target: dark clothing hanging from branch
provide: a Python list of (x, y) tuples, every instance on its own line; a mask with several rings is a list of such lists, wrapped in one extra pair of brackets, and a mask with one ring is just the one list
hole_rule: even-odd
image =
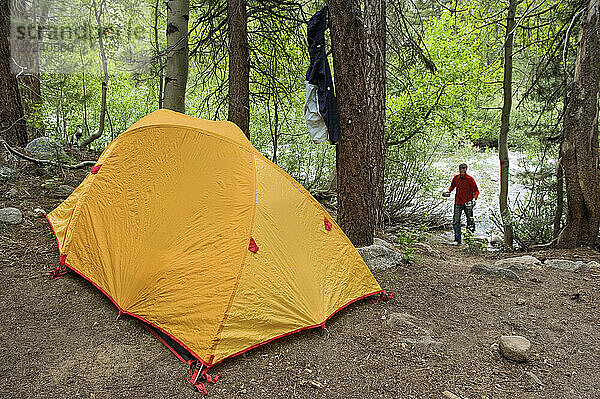
[(309, 132), (315, 142), (322, 142), (327, 139), (333, 144), (337, 143), (340, 130), (339, 117), (334, 90), (334, 86), (325, 48), (325, 31), (327, 27), (327, 7), (324, 7), (309, 20), (307, 32), (310, 62), (306, 77), (306, 92), (305, 117)]

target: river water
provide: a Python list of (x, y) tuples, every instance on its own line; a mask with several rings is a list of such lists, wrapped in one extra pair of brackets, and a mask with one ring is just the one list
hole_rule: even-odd
[[(500, 233), (493, 221), (492, 214), (499, 215), (500, 167), (498, 153), (493, 151), (485, 151), (459, 155), (450, 155), (443, 157), (433, 166), (448, 176), (446, 185), (440, 188), (440, 193), (449, 186), (453, 176), (458, 173), (458, 165), (463, 162), (468, 164), (468, 173), (476, 180), (481, 194), (474, 209), (474, 216), (476, 223), (476, 236), (489, 237), (492, 233), (496, 234)], [(527, 155), (523, 152), (509, 151), (509, 203), (513, 203), (517, 198), (522, 199), (531, 192), (519, 179), (519, 175), (529, 169)], [(454, 196), (454, 191), (449, 199), (447, 214), (448, 218), (452, 219)], [(452, 240), (454, 236), (449, 232), (445, 232), (443, 236)]]

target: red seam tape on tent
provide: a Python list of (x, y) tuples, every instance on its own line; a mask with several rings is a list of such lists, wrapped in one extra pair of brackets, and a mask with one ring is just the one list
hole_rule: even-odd
[(331, 222), (326, 218), (328, 217), (324, 217), (324, 222), (325, 228), (327, 231), (331, 231), (332, 227), (332, 226)]
[(91, 173), (93, 174), (97, 174), (100, 169), (102, 165), (103, 164), (98, 164), (100, 165), (96, 165), (91, 168)]
[(255, 241), (251, 236), (248, 250), (254, 253), (256, 253), (259, 249)]

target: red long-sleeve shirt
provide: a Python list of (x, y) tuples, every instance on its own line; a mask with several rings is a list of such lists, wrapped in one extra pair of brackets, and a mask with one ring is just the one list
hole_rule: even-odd
[(477, 185), (473, 177), (467, 174), (462, 178), (461, 178), (459, 173), (453, 177), (449, 190), (451, 191), (455, 188), (457, 189), (455, 197), (455, 204), (463, 205), (467, 202), (478, 198), (479, 192)]

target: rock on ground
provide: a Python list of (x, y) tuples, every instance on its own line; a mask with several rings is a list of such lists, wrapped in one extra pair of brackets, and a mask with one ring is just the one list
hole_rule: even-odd
[(541, 268), (542, 262), (534, 256), (528, 255), (522, 256), (502, 259), (495, 262), (494, 266), (501, 268), (514, 269), (519, 270), (535, 268)]
[(415, 316), (405, 313), (391, 313), (388, 318), (386, 322), (387, 326), (396, 330), (398, 330), (404, 335), (429, 335), (430, 331), (417, 325), (419, 321)]
[(387, 326), (397, 331), (401, 337), (400, 342), (424, 348), (428, 348), (440, 346), (442, 344), (432, 338), (430, 330), (418, 325), (419, 321), (415, 316), (405, 313), (391, 313), (386, 322)]
[(361, 248), (357, 248), (358, 251), (367, 265), (372, 270), (380, 270), (395, 267), (403, 262), (403, 255), (384, 246), (373, 244), (373, 245)]
[(0, 223), (17, 224), (22, 223), (23, 219), (23, 215), (21, 211), (16, 208), (9, 207), (0, 209)]
[(518, 362), (526, 362), (530, 360), (531, 356), (531, 343), (528, 339), (521, 336), (501, 336), (499, 342), (499, 347), (500, 353), (506, 358)]
[(394, 250), (394, 245), (391, 243), (382, 239), (378, 238), (374, 238), (373, 243), (374, 245), (378, 245), (386, 247), (392, 250)]
[(45, 137), (40, 137), (33, 140), (27, 144), (25, 148), (27, 152), (37, 159), (47, 160), (64, 161), (68, 160), (68, 156), (62, 147), (55, 141), (49, 138)]
[[(574, 261), (562, 259), (548, 259), (544, 264), (551, 268), (574, 272), (588, 267), (588, 264), (582, 261)], [(597, 262), (590, 262), (590, 267), (594, 267)]]
[(420, 252), (429, 254), (438, 258), (441, 258), (441, 254), (439, 250), (432, 248), (430, 245), (423, 243), (418, 242), (413, 244), (413, 247), (420, 251)]
[(471, 272), (475, 273), (496, 275), (517, 281), (520, 280), (519, 276), (513, 271), (509, 269), (490, 266), (483, 264), (476, 264), (471, 267)]
[(600, 263), (599, 263), (595, 261), (591, 261), (587, 263), (587, 268), (594, 270), (600, 270)]
[(10, 168), (10, 167), (3, 165), (1, 166), (0, 167), (0, 182), (3, 181), (7, 181), (14, 177), (16, 174), (15, 170)]
[(57, 189), (57, 194), (61, 195), (62, 196), (68, 196), (74, 192), (75, 188), (69, 185), (60, 185)]
[(442, 392), (442, 393), (445, 398), (452, 399), (460, 399), (462, 398), (458, 396), (451, 392), (447, 390), (446, 390)]

